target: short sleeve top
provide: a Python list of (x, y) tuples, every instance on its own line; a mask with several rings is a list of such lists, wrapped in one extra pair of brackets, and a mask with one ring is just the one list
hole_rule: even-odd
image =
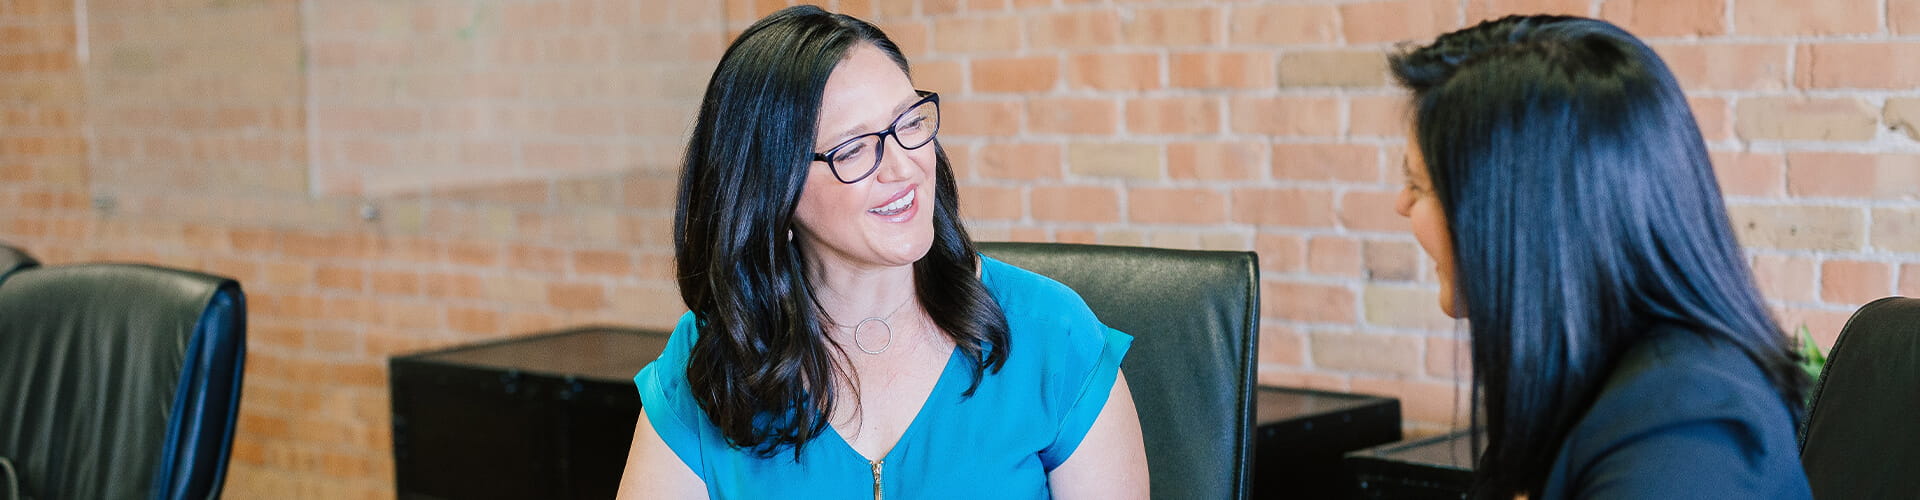
[(859, 498), (874, 495), (877, 482), (885, 498), (1050, 498), (1046, 475), (1070, 457), (1104, 407), (1132, 338), (1101, 323), (1075, 292), (1053, 280), (982, 255), (981, 278), (990, 296), (1000, 305), (1009, 326), (1008, 357), (999, 372), (986, 372), (972, 396), (962, 396), (970, 382), (969, 361), (957, 351), (951, 354), (926, 402), (887, 456), (870, 463), (830, 427), (800, 448), (797, 458), (790, 448), (764, 458), (730, 445), (692, 397), (686, 382), (686, 367), (698, 328), (694, 313), (683, 315), (660, 358), (647, 365), (635, 378), (645, 413), (664, 442), (706, 485), (710, 498)]

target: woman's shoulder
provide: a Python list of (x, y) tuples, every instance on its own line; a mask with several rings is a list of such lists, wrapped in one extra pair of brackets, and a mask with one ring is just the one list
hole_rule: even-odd
[[(1550, 486), (1570, 487), (1590, 493), (1592, 487), (1607, 486), (1619, 493), (1643, 486), (1652, 487), (1679, 474), (1691, 475), (1701, 488), (1726, 488), (1723, 493), (1756, 489), (1768, 496), (1796, 497), (1805, 484), (1798, 467), (1792, 410), (1758, 364), (1734, 344), (1685, 329), (1665, 328), (1623, 353), (1590, 408), (1565, 438)], [(1668, 470), (1666, 464), (1692, 471)]]
[(985, 255), (981, 255), (981, 279), (983, 284), (1001, 308), (1010, 325), (1017, 322), (1036, 321), (1099, 322), (1085, 301), (1076, 291), (1053, 279)]

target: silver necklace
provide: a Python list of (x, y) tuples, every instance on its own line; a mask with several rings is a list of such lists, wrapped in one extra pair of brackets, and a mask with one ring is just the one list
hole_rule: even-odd
[[(860, 321), (853, 329), (854, 342), (859, 350), (870, 355), (878, 355), (885, 352), (890, 348), (893, 336), (893, 332), (888, 320), (906, 304), (913, 301), (911, 296), (884, 317), (868, 317)], [(884, 343), (876, 349), (870, 349), (861, 342), (861, 329), (871, 323), (876, 323), (886, 331), (886, 338)]]

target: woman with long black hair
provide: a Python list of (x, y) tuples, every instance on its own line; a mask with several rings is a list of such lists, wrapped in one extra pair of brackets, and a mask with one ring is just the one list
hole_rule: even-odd
[(1145, 498), (1146, 466), (1139, 426), (1120, 366), (1132, 338), (1102, 325), (1077, 295), (1057, 282), (977, 254), (960, 221), (954, 174), (939, 145), (940, 96), (913, 87), (906, 58), (881, 30), (858, 19), (801, 5), (781, 10), (745, 29), (726, 51), (710, 81), (684, 159), (674, 226), (677, 280), (687, 308), (661, 357), (635, 376), (643, 406), (620, 491), (628, 498)]
[(1475, 498), (1809, 498), (1793, 435), (1806, 383), (1786, 337), (1770, 317), (1730, 226), (1704, 143), (1678, 84), (1657, 55), (1631, 34), (1600, 20), (1536, 15), (1488, 21), (1390, 57), (1391, 71), (1413, 97), (1404, 189), (1397, 210), (1411, 219), (1417, 241), (1437, 263), (1442, 310), (1469, 323), (1477, 422), (1484, 426), (1485, 450), (1475, 466)]

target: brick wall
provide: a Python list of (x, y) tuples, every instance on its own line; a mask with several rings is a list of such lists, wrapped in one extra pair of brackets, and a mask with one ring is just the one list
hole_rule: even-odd
[[(393, 495), (384, 359), (392, 354), (597, 321), (666, 328), (681, 310), (669, 277), (673, 157), (708, 69), (731, 34), (787, 1), (539, 0), (296, 1), (0, 0), (0, 237), (54, 263), (125, 259), (209, 270), (242, 279), (253, 307), (248, 382), (228, 494), (235, 498), (384, 498)], [(919, 86), (944, 93), (949, 120), (942, 134), (960, 172), (965, 213), (981, 238), (1258, 250), (1263, 274), (1261, 382), (1398, 395), (1416, 434), (1457, 426), (1463, 372), (1457, 325), (1435, 311), (1433, 272), (1391, 207), (1405, 127), (1382, 57), (1391, 47), (1507, 13), (1547, 11), (1606, 17), (1644, 37), (1665, 56), (1689, 91), (1762, 286), (1788, 326), (1804, 323), (1828, 346), (1853, 307), (1879, 296), (1920, 292), (1920, 70), (1901, 63), (1920, 56), (1920, 0), (833, 0), (828, 7), (878, 21), (913, 57)]]

